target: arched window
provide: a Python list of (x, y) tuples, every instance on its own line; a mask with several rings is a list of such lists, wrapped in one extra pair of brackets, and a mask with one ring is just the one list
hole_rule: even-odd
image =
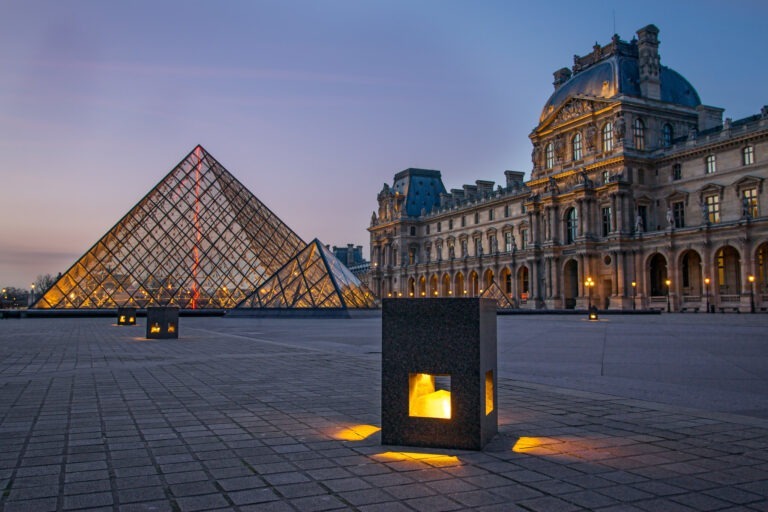
[(613, 150), (613, 128), (611, 122), (607, 122), (602, 129), (602, 148), (603, 152), (608, 152)]
[(662, 133), (662, 143), (663, 147), (670, 147), (672, 144), (673, 135), (673, 131), (672, 127), (669, 123), (663, 124)]
[(572, 140), (572, 160), (576, 161), (582, 159), (582, 138), (581, 133), (576, 133)]
[(555, 158), (554, 157), (554, 148), (552, 143), (548, 143), (545, 149), (545, 169), (551, 169), (554, 165)]
[(569, 208), (566, 213), (566, 243), (571, 245), (575, 241), (577, 234), (577, 229), (578, 221), (577, 212), (575, 208)]
[(645, 127), (644, 123), (641, 119), (637, 118), (633, 122), (633, 140), (635, 149), (640, 150), (645, 150)]

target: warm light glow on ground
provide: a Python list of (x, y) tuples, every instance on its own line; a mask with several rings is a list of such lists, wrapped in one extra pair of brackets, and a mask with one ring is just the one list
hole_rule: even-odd
[(609, 437), (603, 438), (557, 437), (531, 437), (523, 436), (518, 439), (512, 449), (516, 453), (570, 461), (596, 460), (621, 456), (623, 447), (632, 443), (624, 438), (619, 437), (613, 438)]
[(347, 441), (359, 441), (364, 440), (382, 429), (378, 426), (361, 424), (363, 425), (354, 425), (332, 434), (335, 439)]
[(412, 452), (385, 452), (383, 453), (374, 455), (373, 458), (379, 458), (391, 461), (420, 462), (426, 463), (432, 465), (442, 466), (460, 464), (459, 457), (443, 454)]

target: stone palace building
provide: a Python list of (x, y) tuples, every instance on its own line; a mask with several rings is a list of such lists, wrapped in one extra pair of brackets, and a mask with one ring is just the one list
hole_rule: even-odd
[(768, 107), (763, 107), (759, 114), (741, 120), (723, 119), (723, 109), (702, 104), (695, 88), (681, 75), (660, 63), (658, 28), (649, 24), (627, 43), (616, 36), (605, 46), (596, 45), (588, 55), (574, 57), (574, 66), (554, 72), (554, 89), (530, 138), (533, 145), (531, 179), (525, 182), (523, 172), (506, 171), (503, 185), (483, 180), (447, 191), (437, 170), (407, 169), (395, 175), (393, 185), (384, 185), (369, 227), (371, 252), (370, 288), (380, 297), (435, 297), (478, 296), (493, 288), (509, 299), (512, 307), (539, 309), (581, 309), (593, 304), (602, 309), (625, 310), (653, 308), (676, 311), (759, 311), (768, 309), (768, 198), (764, 182), (768, 174)]

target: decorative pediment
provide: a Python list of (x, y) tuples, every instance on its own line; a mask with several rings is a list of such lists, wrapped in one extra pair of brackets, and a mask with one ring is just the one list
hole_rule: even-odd
[(558, 109), (553, 111), (544, 122), (541, 123), (539, 128), (551, 128), (563, 124), (572, 120), (595, 112), (607, 107), (610, 103), (606, 101), (597, 100), (594, 98), (575, 96)]
[(689, 198), (689, 193), (677, 190), (675, 190), (666, 196), (666, 200), (667, 204), (671, 204), (675, 202), (683, 201), (687, 207)]
[(711, 183), (700, 189), (699, 192), (700, 199), (703, 203), (703, 198), (710, 195), (717, 194), (721, 200), (723, 199), (725, 187), (721, 185), (715, 183)]
[(497, 233), (497, 229), (494, 227), (491, 227), (485, 231), (488, 236), (494, 235)]
[(740, 198), (742, 194), (743, 190), (751, 188), (757, 188), (759, 194), (763, 192), (763, 186), (764, 178), (760, 177), (751, 176), (747, 175), (733, 183), (733, 187), (738, 198)]

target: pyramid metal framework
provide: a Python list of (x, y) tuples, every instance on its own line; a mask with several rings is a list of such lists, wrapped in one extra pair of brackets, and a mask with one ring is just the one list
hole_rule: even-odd
[(314, 239), (240, 304), (236, 308), (339, 308), (343, 309), (376, 308), (374, 294), (318, 240)]
[(487, 298), (494, 299), (497, 304), (497, 309), (513, 309), (514, 305), (510, 299), (502, 290), (494, 280), (487, 287), (480, 295), (481, 298)]
[(41, 309), (110, 308), (129, 306), (174, 305), (184, 309), (209, 309), (232, 308), (281, 267), (306, 244), (299, 237), (204, 149), (198, 145), (114, 226), (79, 259), (32, 307)]

